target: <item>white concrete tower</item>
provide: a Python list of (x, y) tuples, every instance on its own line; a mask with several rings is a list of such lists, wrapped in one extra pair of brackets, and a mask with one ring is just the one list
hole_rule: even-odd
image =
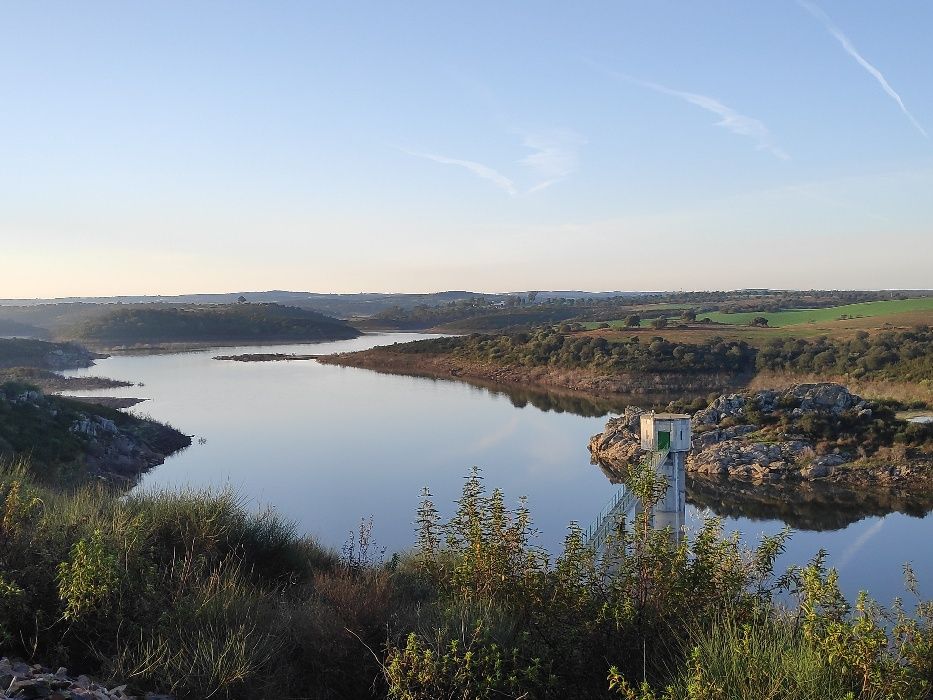
[(685, 463), (687, 454), (690, 450), (692, 438), (690, 416), (685, 414), (657, 413), (641, 414), (640, 423), (642, 449), (658, 455), (655, 467), (656, 472), (667, 480), (669, 486), (664, 498), (655, 506), (652, 519), (655, 529), (671, 527), (673, 535), (678, 542), (683, 535), (685, 512)]

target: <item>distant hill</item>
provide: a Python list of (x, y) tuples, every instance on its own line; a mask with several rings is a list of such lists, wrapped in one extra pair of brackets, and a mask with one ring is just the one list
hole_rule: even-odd
[(189, 305), (183, 306), (151, 305), (136, 307), (111, 306), (104, 312), (86, 319), (60, 333), (67, 339), (105, 346), (143, 344), (289, 341), (320, 341), (350, 339), (360, 336), (360, 332), (343, 321), (309, 310), (270, 303), (236, 303), (220, 305)]
[(494, 331), (523, 328), (539, 323), (552, 323), (570, 319), (586, 322), (610, 322), (636, 312), (646, 321), (664, 313), (664, 309), (691, 309), (699, 315), (721, 313), (731, 315), (726, 322), (734, 323), (739, 313), (761, 314), (796, 309), (813, 309), (865, 302), (933, 296), (929, 291), (796, 291), (750, 290), (707, 292), (629, 292), (537, 291), (490, 294), (458, 290), (419, 294), (366, 293), (352, 294), (327, 294), (271, 290), (273, 291), (169, 296), (78, 297), (59, 299), (0, 299), (0, 337), (18, 336), (45, 339), (72, 338), (74, 328), (86, 322), (103, 318), (116, 310), (189, 307), (193, 305), (220, 306), (235, 304), (242, 295), (250, 305), (275, 304), (303, 309), (350, 322), (354, 326), (370, 329), (418, 330), (436, 328), (449, 332)]

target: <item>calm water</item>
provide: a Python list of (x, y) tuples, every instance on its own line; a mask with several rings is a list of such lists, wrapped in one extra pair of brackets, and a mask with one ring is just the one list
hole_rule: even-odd
[[(364, 370), (321, 365), (313, 361), (246, 363), (215, 361), (213, 355), (247, 352), (322, 353), (352, 350), (428, 336), (416, 334), (388, 334), (314, 345), (258, 346), (162, 355), (114, 356), (73, 374), (106, 376), (145, 384), (98, 393), (149, 398), (130, 411), (166, 422), (195, 437), (192, 447), (172, 457), (144, 477), (139, 488), (177, 488), (187, 486), (234, 487), (254, 504), (270, 505), (328, 544), (340, 546), (363, 517), (373, 517), (375, 541), (390, 552), (410, 547), (421, 487), (429, 485), (440, 511), (449, 515), (470, 466), (480, 466), (488, 486), (501, 488), (512, 503), (521, 495), (527, 496), (544, 546), (556, 551), (571, 519), (587, 525), (616, 489), (599, 468), (588, 463), (587, 438), (603, 429), (605, 407), (570, 398), (526, 391), (511, 394), (456, 382), (386, 375)], [(805, 505), (790, 492), (750, 490), (713, 482), (688, 484), (687, 526), (695, 526), (704, 511), (723, 513), (729, 530), (739, 530), (750, 543), (791, 523), (797, 530), (780, 565), (805, 562), (820, 548), (828, 549), (849, 595), (864, 587), (885, 602), (902, 591), (901, 566), (910, 560), (920, 576), (924, 595), (933, 596), (933, 505), (908, 497), (899, 499), (816, 489), (807, 492)]]

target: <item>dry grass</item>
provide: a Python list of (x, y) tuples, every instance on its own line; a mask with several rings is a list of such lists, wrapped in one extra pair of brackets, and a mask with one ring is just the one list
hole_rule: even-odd
[(802, 374), (764, 371), (758, 373), (749, 384), (750, 390), (781, 389), (802, 383), (834, 382), (844, 385), (852, 392), (869, 400), (895, 400), (909, 405), (920, 402), (933, 407), (933, 385), (922, 382), (898, 382), (882, 380), (860, 380), (849, 377), (818, 374)]

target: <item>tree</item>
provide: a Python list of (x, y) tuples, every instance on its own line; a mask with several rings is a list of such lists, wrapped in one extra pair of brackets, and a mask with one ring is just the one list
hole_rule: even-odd
[(667, 317), (659, 317), (651, 320), (651, 325), (653, 328), (658, 329), (665, 328), (667, 325)]
[(681, 314), (681, 318), (685, 321), (692, 322), (696, 320), (697, 316), (696, 311), (691, 309), (684, 309)]
[(769, 323), (767, 318), (763, 316), (755, 316), (750, 323), (751, 326), (762, 327), (767, 327)]
[(640, 326), (641, 320), (640, 316), (636, 314), (631, 314), (625, 318), (625, 323), (626, 327), (636, 327)]

